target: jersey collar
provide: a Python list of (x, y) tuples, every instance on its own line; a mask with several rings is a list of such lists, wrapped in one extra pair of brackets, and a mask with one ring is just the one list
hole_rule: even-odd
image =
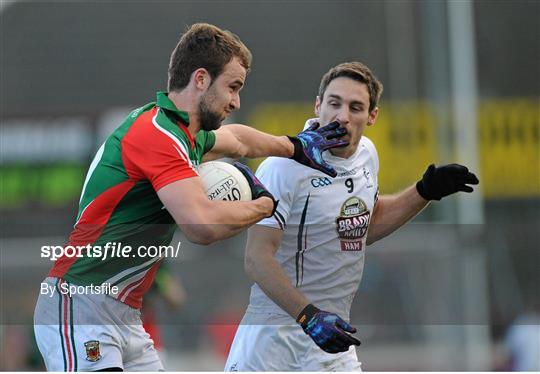
[(168, 93), (160, 91), (157, 94), (157, 106), (173, 113), (180, 118), (183, 123), (187, 126), (189, 125), (189, 116), (187, 112), (179, 110), (175, 105), (168, 97)]

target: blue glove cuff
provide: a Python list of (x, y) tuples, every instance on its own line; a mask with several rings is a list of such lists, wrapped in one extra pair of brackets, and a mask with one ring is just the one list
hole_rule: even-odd
[(303, 151), (303, 145), (301, 141), (298, 137), (287, 136), (289, 140), (290, 140), (294, 147), (294, 151), (292, 156), (289, 158), (296, 160), (303, 156), (304, 152)]
[(308, 323), (313, 317), (314, 315), (320, 311), (320, 309), (316, 307), (312, 304), (308, 304), (300, 313), (297, 318), (296, 321), (298, 323), (303, 327), (306, 327)]

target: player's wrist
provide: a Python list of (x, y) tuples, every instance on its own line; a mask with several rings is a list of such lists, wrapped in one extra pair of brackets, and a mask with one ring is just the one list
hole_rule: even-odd
[(428, 201), (433, 200), (440, 200), (441, 198), (437, 190), (436, 185), (436, 168), (434, 164), (430, 164), (427, 168), (422, 177), (416, 184), (416, 189), (419, 195), (424, 199)]
[(416, 184), (416, 190), (419, 196), (423, 199), (427, 201), (430, 201), (431, 199), (426, 191), (422, 180), (419, 180)]
[(302, 147), (303, 149), (302, 143), (298, 137), (287, 136), (287, 137), (292, 145), (291, 152), (289, 158), (296, 160), (300, 160), (301, 155), (303, 155)]
[(259, 195), (257, 200), (259, 200), (263, 205), (264, 203), (263, 208), (267, 217), (270, 217), (274, 215), (276, 209), (279, 202), (280, 201), (276, 201), (270, 193), (266, 191), (264, 194), (264, 192)]
[(295, 143), (293, 140), (293, 137), (289, 136), (283, 136), (284, 139), (285, 137), (286, 155), (285, 157), (293, 159), (292, 158), (294, 157), (296, 148)]
[(304, 328), (307, 324), (313, 317), (316, 314), (321, 310), (312, 304), (308, 304), (299, 314), (296, 319), (296, 322), (302, 326)]

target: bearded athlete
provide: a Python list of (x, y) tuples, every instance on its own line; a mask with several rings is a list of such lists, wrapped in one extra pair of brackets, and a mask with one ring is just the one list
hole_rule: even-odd
[[(67, 255), (67, 249), (128, 247), (135, 248), (168, 245), (177, 226), (192, 243), (209, 244), (236, 234), (275, 211), (277, 202), (246, 166), (238, 164), (251, 186), (253, 201), (209, 201), (197, 173), (197, 167), (201, 161), (224, 157), (261, 157), (271, 155), (290, 158), (335, 177), (335, 172), (320, 156), (325, 149), (348, 145), (347, 141), (338, 139), (347, 132), (336, 124), (326, 128), (302, 132), (297, 137), (272, 136), (241, 125), (219, 126), (229, 114), (240, 107), (239, 93), (244, 84), (251, 62), (251, 53), (236, 35), (207, 24), (194, 24), (181, 38), (172, 54), (169, 67), (168, 92), (158, 92), (156, 100), (133, 111), (97, 151), (83, 186), (77, 219), (64, 255), (56, 261), (41, 287), (52, 291), (48, 294), (41, 294), (37, 302), (34, 320), (36, 341), (49, 371), (143, 370), (156, 371), (163, 369), (152, 341), (142, 327), (140, 313), (143, 296), (151, 285), (162, 258), (131, 253), (127, 256), (94, 257), (84, 250), (81, 257)], [(74, 294), (65, 292), (73, 285), (90, 291)], [(109, 286), (102, 292), (93, 292), (103, 285)]]

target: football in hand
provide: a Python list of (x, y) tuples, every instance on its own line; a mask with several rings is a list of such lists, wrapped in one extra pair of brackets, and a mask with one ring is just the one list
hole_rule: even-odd
[(201, 164), (198, 169), (199, 176), (201, 177), (205, 191), (210, 200), (247, 201), (252, 200), (252, 193), (248, 182), (242, 173), (234, 166), (225, 162), (219, 161), (209, 161)]

